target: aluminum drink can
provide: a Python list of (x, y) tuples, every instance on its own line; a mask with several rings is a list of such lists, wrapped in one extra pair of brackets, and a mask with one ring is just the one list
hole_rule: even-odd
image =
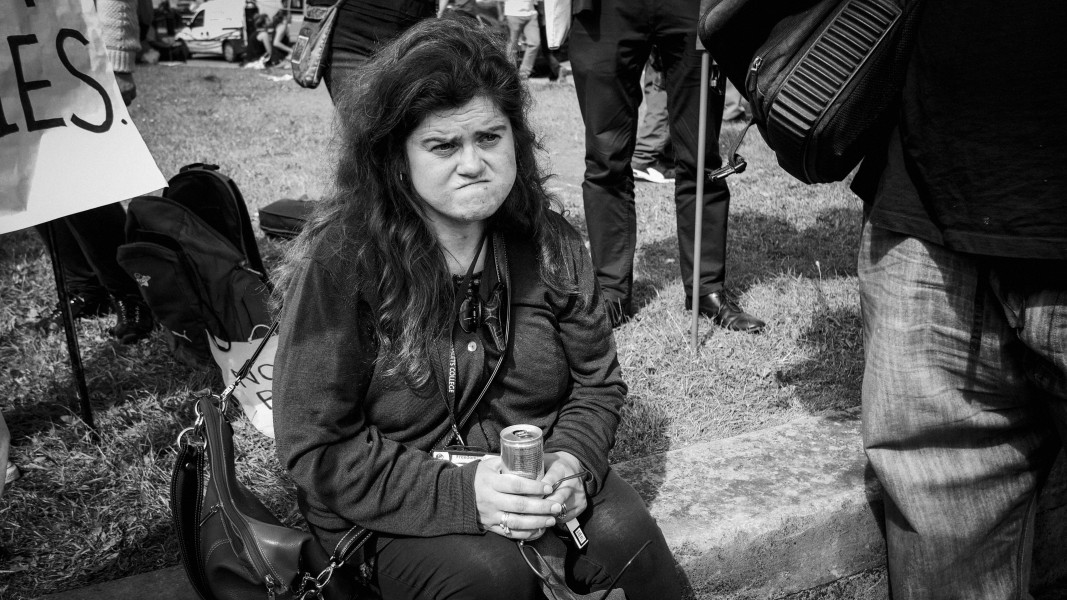
[[(544, 474), (543, 437), (541, 429), (532, 425), (521, 424), (508, 427), (502, 430), (500, 435), (501, 445), (501, 456), (503, 472), (517, 475), (529, 479), (540, 479)], [(539, 539), (546, 529), (541, 528), (530, 537), (529, 541)]]
[(537, 426), (522, 424), (508, 427), (502, 430), (500, 435), (501, 447), (501, 457), (504, 472), (518, 475), (530, 479), (540, 479), (544, 474), (543, 439), (542, 431)]

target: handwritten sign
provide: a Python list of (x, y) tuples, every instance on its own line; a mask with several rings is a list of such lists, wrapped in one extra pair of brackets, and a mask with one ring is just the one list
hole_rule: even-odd
[(110, 68), (92, 0), (0, 0), (0, 119), (0, 234), (164, 188), (166, 183), (126, 109)]

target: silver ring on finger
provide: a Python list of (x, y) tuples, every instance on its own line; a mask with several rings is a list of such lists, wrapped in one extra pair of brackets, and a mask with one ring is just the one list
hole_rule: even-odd
[(505, 536), (510, 536), (511, 532), (508, 522), (511, 514), (507, 512), (503, 512), (503, 516), (500, 523), (498, 525), (503, 531)]
[(565, 519), (568, 511), (568, 508), (565, 502), (561, 502), (561, 508), (560, 512), (556, 515), (559, 520)]

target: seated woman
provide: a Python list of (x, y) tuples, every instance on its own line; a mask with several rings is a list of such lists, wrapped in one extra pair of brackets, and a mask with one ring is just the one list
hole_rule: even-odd
[(273, 42), (275, 30), (272, 26), (272, 22), (269, 16), (260, 12), (253, 18), (253, 25), (255, 29), (256, 41), (263, 47), (263, 52), (259, 57), (259, 63), (265, 66), (270, 65), (273, 55)]
[[(371, 576), (385, 598), (542, 599), (542, 577), (563, 576), (576, 593), (606, 589), (615, 578), (630, 600), (680, 598), (680, 577), (664, 538), (637, 493), (610, 469), (608, 457), (626, 395), (608, 319), (583, 240), (552, 207), (535, 154), (539, 148), (527, 119), (529, 95), (497, 38), (459, 19), (430, 19), (416, 25), (378, 53), (337, 100), (343, 139), (333, 195), (323, 201), (279, 272), (278, 290), (283, 305), (273, 393), (278, 455), (298, 486), (299, 506), (312, 530), (329, 552), (355, 523), (375, 531)], [(432, 456), (430, 451), (457, 444), (499, 454), (501, 430), (516, 423), (536, 426), (544, 432), (544, 475), (536, 480), (503, 473), (499, 456), (459, 465)], [(566, 522), (577, 520), (589, 541), (582, 550), (567, 537)]]
[(271, 18), (271, 23), (270, 27), (273, 28), (272, 47), (272, 55), (275, 50), (280, 52), (279, 62), (288, 58), (292, 51), (292, 47), (285, 43), (288, 37), (288, 32), (291, 19), (290, 13), (284, 8), (277, 11)]

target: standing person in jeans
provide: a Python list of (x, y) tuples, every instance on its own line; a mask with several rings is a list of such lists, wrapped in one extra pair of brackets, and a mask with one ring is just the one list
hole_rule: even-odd
[[(727, 222), (730, 193), (724, 180), (705, 185), (702, 246), (694, 252), (696, 185), (698, 175), (696, 161), (699, 115), (701, 57), (696, 48), (698, 0), (665, 0), (657, 3), (640, 0), (573, 0), (573, 22), (570, 35), (570, 55), (578, 99), (586, 130), (586, 168), (583, 186), (584, 207), (593, 262), (615, 326), (621, 325), (632, 316), (633, 267), (637, 225), (631, 157), (634, 149), (638, 107), (641, 101), (640, 74), (655, 47), (663, 64), (672, 142), (676, 158), (675, 198), (681, 274), (687, 297), (686, 308), (695, 307), (719, 325), (732, 330), (758, 333), (766, 324), (742, 310), (725, 286)], [(717, 143), (723, 108), (722, 90), (711, 90), (707, 123), (707, 168), (721, 165)], [(699, 261), (699, 298), (690, 298), (694, 260)]]
[[(136, 283), (118, 263), (116, 257), (118, 246), (125, 242), (125, 211), (118, 202), (74, 214), (51, 222), (53, 242), (59, 257), (74, 318), (99, 317), (115, 312), (116, 322), (107, 332), (123, 344), (133, 343), (148, 336), (155, 324), (150, 310), (143, 300)], [(133, 75), (136, 55), (140, 48), (140, 35), (137, 0), (97, 0), (96, 5), (108, 57), (124, 101), (128, 106), (137, 95)], [(62, 309), (58, 302), (53, 310), (34, 323), (41, 330), (57, 330), (62, 327)], [(40, 224), (37, 231), (47, 240), (49, 226)]]
[(504, 0), (503, 5), (503, 11), (509, 30), (509, 39), (507, 47), (507, 57), (514, 63), (517, 59), (517, 52), (521, 36), (525, 49), (519, 70), (520, 78), (528, 79), (533, 69), (541, 44), (541, 39), (538, 21), (538, 15), (534, 0)]
[[(1063, 37), (1067, 3), (1030, 2), (1005, 20), (1001, 4), (991, 0), (946, 0), (922, 6), (897, 126), (877, 155), (868, 156), (852, 184), (865, 202), (865, 220), (858, 260), (866, 358), (863, 386), (863, 438), (868, 458), (885, 491), (886, 531), (890, 587), (895, 600), (1028, 598), (1036, 499), (1067, 432), (1067, 117), (1062, 104), (1067, 92), (1067, 38)], [(1026, 90), (1026, 94), (1005, 94), (1003, 90)]]
[(643, 102), (645, 111), (638, 127), (632, 161), (633, 172), (635, 179), (656, 183), (675, 183), (675, 171), (672, 158), (668, 156), (670, 141), (666, 90), (663, 79), (662, 67), (654, 51), (643, 74)]
[[(331, 39), (324, 80), (332, 98), (336, 99), (343, 82), (357, 73), (361, 65), (367, 61), (377, 48), (388, 42), (419, 21), (437, 15), (437, 2), (433, 0), (344, 0), (341, 4)], [(332, 0), (309, 0), (308, 5), (331, 5)]]

